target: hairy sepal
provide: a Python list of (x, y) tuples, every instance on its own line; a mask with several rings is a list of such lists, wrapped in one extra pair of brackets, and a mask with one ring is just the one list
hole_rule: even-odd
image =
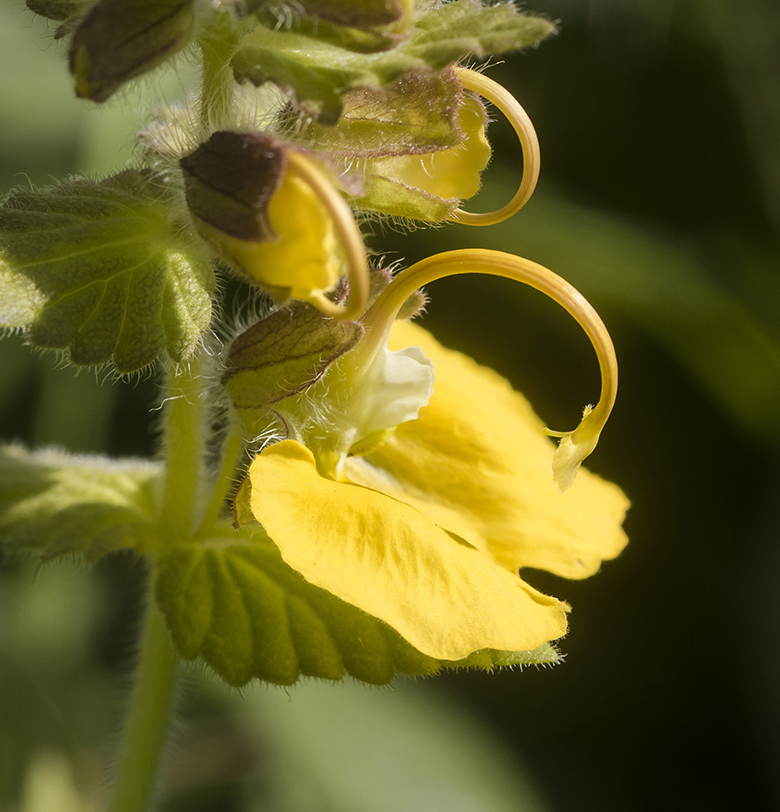
[(348, 158), (366, 158), (425, 153), (458, 145), (462, 136), (455, 117), (462, 97), (462, 88), (452, 71), (437, 72), (412, 70), (403, 74), (394, 82), (382, 88), (356, 88), (343, 95), (343, 113), (335, 126), (325, 126), (311, 119), (301, 122), (298, 137), (301, 142), (331, 155)]
[(321, 378), (332, 363), (355, 346), (364, 333), (362, 326), (355, 322), (326, 318), (311, 306), (303, 303), (295, 303), (290, 306), (278, 310), (249, 328), (234, 341), (230, 348), (222, 381), (227, 388), (234, 406), (246, 430), (253, 434), (261, 431), (270, 410), (274, 404), (308, 388)]

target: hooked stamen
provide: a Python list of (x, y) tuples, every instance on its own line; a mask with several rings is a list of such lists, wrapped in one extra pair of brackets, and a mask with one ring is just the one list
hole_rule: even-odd
[(484, 226), (496, 224), (509, 218), (522, 208), (530, 198), (536, 186), (540, 170), (540, 151), (538, 139), (532, 123), (526, 112), (513, 96), (502, 86), (480, 73), (457, 66), (454, 71), (465, 89), (478, 93), (500, 110), (512, 125), (520, 141), (523, 157), (523, 173), (520, 185), (509, 203), (494, 212), (482, 213), (473, 213), (458, 209), (452, 214), (450, 219), (461, 224)]
[(362, 235), (349, 206), (325, 175), (314, 163), (298, 153), (291, 151), (287, 156), (287, 169), (299, 176), (314, 192), (323, 204), (331, 218), (345, 254), (349, 286), (348, 299), (345, 305), (338, 305), (326, 297), (321, 291), (313, 292), (307, 300), (326, 316), (344, 320), (354, 319), (363, 314), (367, 305), (370, 285), (368, 263)]
[(503, 252), (484, 249), (461, 249), (438, 254), (420, 261), (396, 276), (371, 307), (361, 321), (366, 329), (366, 336), (362, 341), (360, 367), (370, 364), (406, 299), (419, 288), (444, 277), (474, 273), (505, 277), (528, 285), (543, 293), (560, 305), (581, 325), (596, 351), (601, 375), (601, 395), (596, 407), (586, 407), (580, 425), (572, 432), (555, 432), (545, 429), (545, 433), (562, 438), (553, 458), (553, 478), (562, 492), (572, 484), (581, 463), (594, 449), (615, 403), (618, 379), (617, 361), (613, 344), (605, 325), (594, 309), (574, 287), (552, 271), (532, 261)]

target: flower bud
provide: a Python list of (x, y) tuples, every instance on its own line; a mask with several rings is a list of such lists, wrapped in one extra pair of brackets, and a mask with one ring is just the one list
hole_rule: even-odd
[(99, 0), (76, 27), (69, 49), (69, 68), (74, 77), (77, 96), (100, 102), (105, 101), (125, 82), (152, 69), (187, 45), (191, 39), (195, 18), (193, 0)]
[(204, 144), (179, 162), (184, 173), (186, 199), (198, 233), (228, 264), (254, 283), (267, 289), (278, 298), (310, 299), (313, 293), (331, 290), (340, 275), (340, 262), (336, 252), (337, 240), (332, 219), (316, 192), (297, 174), (288, 170), (288, 149), (268, 136), (218, 131)]

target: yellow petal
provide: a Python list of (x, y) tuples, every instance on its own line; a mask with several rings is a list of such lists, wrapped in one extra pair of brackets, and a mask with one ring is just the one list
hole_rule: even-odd
[(312, 293), (330, 290), (338, 279), (340, 268), (336, 252), (337, 242), (332, 220), (325, 207), (310, 186), (289, 171), (268, 204), (268, 219), (277, 239), (260, 242), (250, 242), (220, 235), (219, 243), (252, 280), (261, 285), (295, 298), (308, 299)]
[(457, 660), (483, 648), (518, 651), (531, 649), (562, 636), (566, 632), (565, 605), (538, 592), (474, 548), (453, 538), (415, 509), (378, 492), (349, 483), (336, 482), (319, 476), (312, 453), (296, 441), (284, 441), (269, 447), (256, 458), (250, 468), (252, 512), (278, 546), (285, 561), (311, 583), (329, 591), (341, 599), (388, 623), (419, 651), (438, 659)]
[(454, 147), (422, 155), (393, 156), (375, 159), (366, 165), (369, 172), (420, 190), (439, 198), (448, 199), (468, 199), (478, 192), (481, 184), (480, 173), (486, 168), (491, 156), (491, 149), (485, 134), (487, 117), (481, 102), (474, 98), (465, 98), (457, 116), (459, 126), (465, 135), (462, 143)]
[(397, 322), (391, 335), (390, 348), (417, 345), (434, 361), (436, 380), (433, 396), (416, 421), (401, 425), (386, 443), (359, 461), (353, 459), (345, 470), (350, 479), (378, 489), (419, 509), (433, 521), (468, 540), (513, 572), (522, 566), (543, 569), (568, 578), (584, 578), (597, 571), (601, 561), (616, 557), (628, 541), (621, 527), (628, 501), (620, 489), (584, 470), (567, 493), (559, 493), (550, 476), (550, 461), (555, 445), (542, 434), (543, 425), (526, 400), (499, 375), (459, 353), (445, 349), (425, 331), (413, 324)]

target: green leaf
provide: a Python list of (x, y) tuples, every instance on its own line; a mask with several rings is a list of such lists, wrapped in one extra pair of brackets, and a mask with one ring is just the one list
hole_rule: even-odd
[(0, 208), (0, 326), (27, 329), (30, 343), (41, 348), (70, 349), (70, 361), (82, 365), (96, 365), (111, 361), (119, 373), (134, 372), (152, 363), (165, 349), (176, 362), (190, 357), (211, 318), (210, 294), (216, 281), (202, 247), (184, 236), (180, 223), (172, 222), (169, 188), (153, 172), (129, 170), (99, 182), (76, 178), (42, 191), (15, 191)]
[(284, 685), (294, 684), (302, 675), (340, 681), (346, 674), (370, 684), (387, 684), (398, 673), (428, 676), (444, 668), (479, 668), (489, 670), (497, 666), (558, 662), (559, 654), (551, 644), (531, 652), (505, 652), (481, 651), (458, 663), (437, 661), (415, 650), (387, 625), (310, 584), (284, 563), (278, 550), (262, 529), (255, 525), (236, 532), (227, 528), (217, 531), (206, 543), (174, 549), (160, 557), (156, 594), (179, 652), (186, 660), (201, 657), (232, 686), (242, 686), (253, 678)]
[(480, 57), (519, 49), (534, 44), (554, 31), (553, 24), (541, 18), (520, 14), (511, 2), (485, 8), (478, 0), (454, 0), (444, 4), (427, 4), (421, 14), (415, 18), (411, 35), (394, 50), (377, 54), (359, 54), (296, 32), (279, 31), (260, 26), (243, 39), (232, 61), (235, 76), (239, 81), (248, 80), (257, 85), (272, 81), (295, 96), (302, 107), (317, 114), (322, 123), (335, 124), (342, 110), (342, 95), (355, 87), (376, 88), (389, 84), (408, 71), (437, 71), (470, 55)]
[(81, 553), (94, 560), (111, 551), (122, 548), (148, 549), (153, 543), (150, 523), (156, 515), (155, 489), (159, 466), (143, 461), (113, 461), (97, 456), (74, 456), (52, 449), (31, 452), (18, 445), (0, 446), (0, 551), (7, 554), (37, 552), (47, 559), (70, 553)]
[(357, 322), (341, 321), (325, 317), (307, 303), (295, 303), (290, 306), (276, 311), (241, 334), (231, 345), (222, 382), (226, 387), (246, 429), (251, 432), (259, 433), (262, 422), (273, 404), (305, 389), (321, 378), (331, 363), (353, 347), (363, 335), (364, 330)]

